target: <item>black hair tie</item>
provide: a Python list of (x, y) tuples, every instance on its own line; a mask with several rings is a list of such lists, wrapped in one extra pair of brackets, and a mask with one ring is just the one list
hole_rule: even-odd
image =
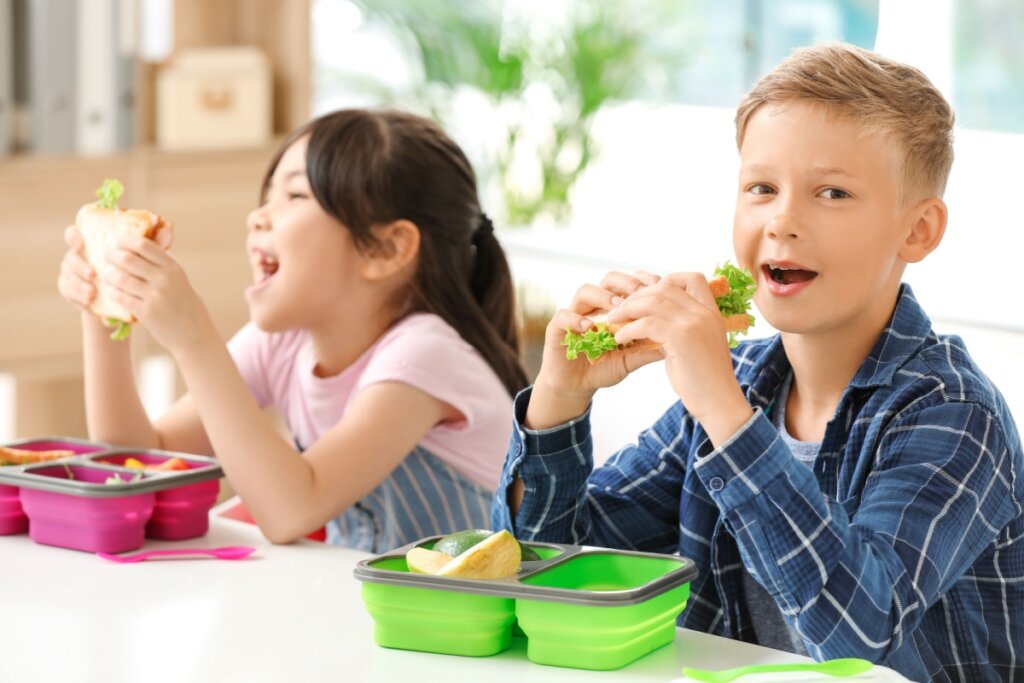
[(493, 234), (494, 228), (492, 221), (485, 213), (481, 213), (480, 221), (472, 237), (472, 244), (478, 246), (479, 246), (484, 238)]

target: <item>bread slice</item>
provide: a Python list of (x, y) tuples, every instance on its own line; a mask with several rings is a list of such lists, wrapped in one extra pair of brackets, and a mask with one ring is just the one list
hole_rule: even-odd
[(83, 205), (77, 214), (75, 225), (85, 244), (85, 257), (96, 273), (97, 294), (90, 307), (95, 314), (106, 320), (114, 320), (130, 323), (135, 321), (134, 317), (110, 298), (109, 287), (103, 283), (103, 276), (114, 267), (107, 262), (107, 254), (116, 248), (118, 239), (124, 235), (137, 235), (152, 239), (163, 222), (159, 216), (145, 210), (105, 209), (98, 202)]

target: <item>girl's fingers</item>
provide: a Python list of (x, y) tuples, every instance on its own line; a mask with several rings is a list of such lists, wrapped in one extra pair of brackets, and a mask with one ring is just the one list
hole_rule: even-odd
[(66, 273), (71, 274), (86, 281), (92, 280), (96, 275), (90, 263), (77, 252), (70, 251), (65, 253), (61, 268), (62, 273)]
[(64, 238), (66, 243), (72, 250), (80, 252), (83, 248), (84, 244), (80, 234), (74, 225), (68, 225), (64, 232)]
[(174, 232), (172, 223), (159, 219), (158, 227), (153, 237), (153, 241), (164, 251), (169, 250), (174, 240)]

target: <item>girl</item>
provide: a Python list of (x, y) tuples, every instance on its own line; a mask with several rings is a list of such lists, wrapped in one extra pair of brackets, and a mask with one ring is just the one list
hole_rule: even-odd
[[(518, 358), (511, 278), (506, 258), (479, 203), (474, 172), (460, 148), (432, 122), (406, 113), (347, 110), (324, 115), (291, 133), (273, 159), (263, 184), (261, 205), (249, 214), (247, 248), (255, 282), (244, 292), (252, 320), (224, 347), (205, 307), (171, 253), (169, 227), (152, 240), (123, 238), (109, 260), (118, 268), (105, 281), (116, 289), (114, 296), (174, 357), (189, 391), (154, 424), (147, 418), (133, 383), (129, 345), (109, 339), (109, 331), (93, 314), (83, 312), (86, 398), (90, 437), (108, 442), (215, 455), (262, 532), (273, 542), (288, 543), (327, 523), (327, 542), (379, 553), (427, 535), (485, 526), (510, 432), (511, 396), (527, 383)], [(80, 236), (70, 227), (58, 288), (68, 301), (85, 308), (95, 295), (94, 274), (83, 257)], [(261, 408), (274, 407), (286, 424), (302, 457), (280, 436)]]

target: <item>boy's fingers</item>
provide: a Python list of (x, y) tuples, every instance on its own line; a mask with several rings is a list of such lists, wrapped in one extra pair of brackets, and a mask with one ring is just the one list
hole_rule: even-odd
[(665, 276), (665, 282), (679, 287), (691, 297), (705, 306), (713, 309), (717, 309), (717, 305), (709, 287), (707, 278), (701, 273), (673, 273)]
[(548, 329), (553, 339), (556, 335), (560, 340), (568, 329), (576, 332), (584, 332), (590, 329), (592, 325), (591, 321), (584, 316), (568, 309), (560, 309), (552, 318), (549, 324)]
[(570, 309), (581, 316), (595, 311), (609, 311), (621, 302), (621, 298), (617, 293), (600, 286), (587, 284), (580, 287), (573, 298)]
[(646, 286), (649, 286), (657, 283), (661, 278), (660, 276), (646, 271), (637, 271), (632, 275)]
[(652, 283), (652, 279), (656, 282), (657, 277), (649, 273), (639, 272), (633, 275), (614, 271), (605, 275), (598, 286), (620, 296), (625, 297), (647, 286)]

